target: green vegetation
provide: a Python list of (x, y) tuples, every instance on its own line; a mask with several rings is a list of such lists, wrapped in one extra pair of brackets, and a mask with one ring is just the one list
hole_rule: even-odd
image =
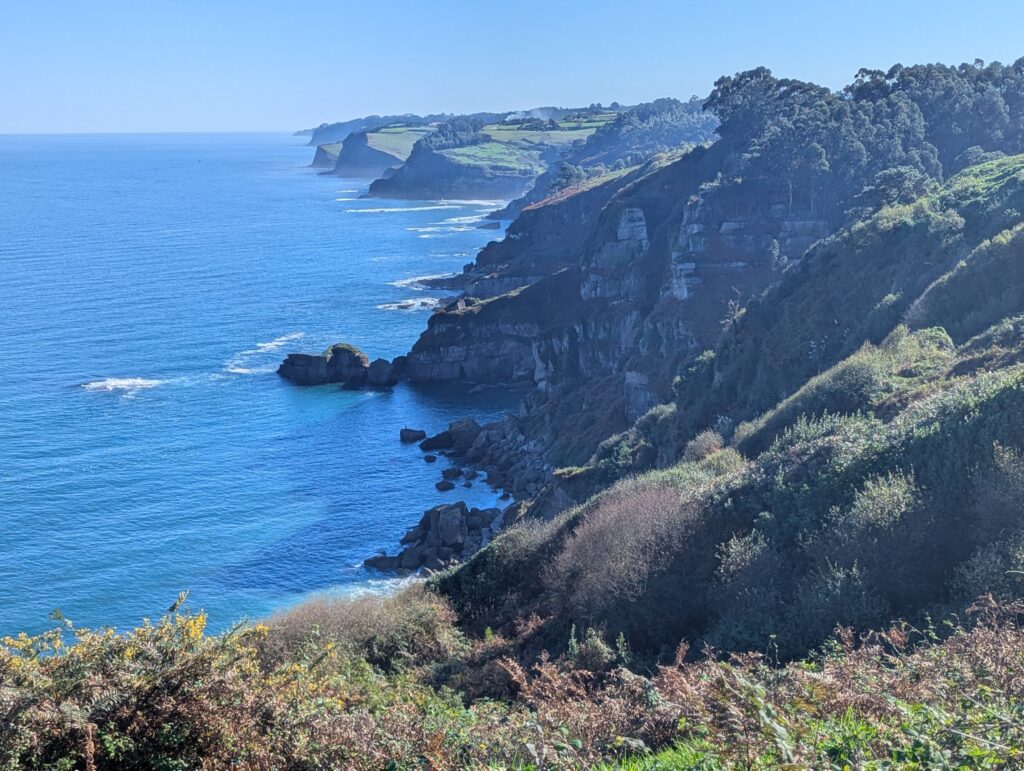
[(442, 123), (416, 143), (405, 165), (392, 177), (376, 181), (369, 190), (373, 195), (408, 197), (449, 197), (471, 195), (499, 197), (519, 194), (534, 181), (563, 150), (584, 141), (614, 115), (598, 111), (560, 121), (530, 119), (489, 121), (469, 116), (454, 118)]
[(388, 598), (314, 602), (258, 624), (207, 637), (205, 615), (185, 612), (178, 602), (166, 617), (123, 634), (77, 628), (63, 619), (51, 633), (2, 639), (0, 652), (0, 769), (235, 768), (460, 769), (464, 768), (751, 769), (812, 768), (830, 769), (1007, 768), (1019, 766), (1024, 738), (1024, 696), (1019, 675), (1024, 658), (1024, 632), (1017, 624), (1024, 607), (984, 600), (973, 608), (971, 626), (912, 627), (901, 623), (860, 641), (843, 628), (810, 658), (779, 668), (771, 652), (688, 664), (685, 644), (670, 663), (646, 675), (629, 671), (630, 649), (621, 638), (613, 648), (593, 628), (567, 638), (558, 657), (526, 668), (512, 659), (512, 642), (493, 632), (471, 640), (459, 632), (445, 603), (418, 586)]
[(424, 126), (388, 126), (377, 131), (367, 132), (367, 143), (370, 148), (386, 153), (404, 161), (410, 155), (413, 146), (418, 140), (431, 132), (432, 128)]
[(585, 121), (559, 121), (555, 130), (533, 130), (520, 124), (510, 123), (483, 125), (478, 128), (479, 134), (472, 141), (462, 136), (463, 145), (440, 148), (446, 157), (462, 165), (538, 175), (545, 171), (547, 158), (553, 149), (570, 145), (578, 141), (583, 141), (605, 122), (599, 119)]
[(621, 173), (647, 162), (661, 154), (683, 152), (713, 139), (718, 120), (714, 114), (703, 110), (703, 102), (695, 97), (686, 103), (666, 98), (641, 104), (620, 113), (603, 115), (597, 120), (571, 124), (567, 120), (560, 123), (563, 129), (574, 126), (591, 128), (586, 135), (565, 145), (561, 157), (540, 176), (526, 196), (510, 206), (509, 212), (517, 212), (529, 205), (537, 203), (563, 191), (576, 192), (592, 188), (600, 180), (606, 181), (610, 174)]
[[(980, 593), (1018, 588), (1019, 550), (1004, 547), (1024, 539), (1024, 463), (1024, 348), (1018, 320), (1024, 301), (1017, 226), (1008, 228), (1024, 194), (1024, 155), (969, 170), (912, 203), (887, 207), (815, 248), (770, 291), (735, 316), (716, 351), (694, 362), (677, 384), (677, 399), (641, 419), (630, 431), (605, 443), (588, 467), (564, 473), (563, 484), (601, 492), (543, 525), (503, 536), (459, 570), (434, 581), (471, 628), (511, 629), (537, 614), (546, 620), (523, 645), (550, 649), (573, 626), (600, 628), (610, 640), (622, 633), (639, 660), (658, 663), (683, 638), (727, 651), (774, 649), (781, 658), (800, 657), (823, 641), (838, 622), (863, 631), (901, 617), (920, 624), (928, 614), (959, 614)], [(668, 468), (631, 476), (656, 464)]]

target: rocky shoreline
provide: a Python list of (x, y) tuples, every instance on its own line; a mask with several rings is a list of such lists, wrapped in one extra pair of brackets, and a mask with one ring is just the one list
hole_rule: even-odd
[(398, 439), (404, 443), (418, 443), (426, 462), (436, 462), (439, 456), (447, 458), (452, 464), (442, 469), (436, 488), (443, 492), (454, 491), (458, 486), (471, 487), (482, 475), (484, 484), (502, 492), (502, 500), (515, 499), (505, 507), (471, 508), (463, 501), (441, 504), (426, 511), (418, 524), (408, 530), (399, 542), (404, 548), (394, 555), (382, 553), (364, 560), (364, 566), (386, 572), (408, 573), (440, 570), (466, 559), (485, 546), (506, 526), (515, 520), (520, 501), (536, 497), (554, 469), (539, 460), (539, 455), (522, 434), (513, 418), (509, 418), (481, 426), (471, 417), (452, 422), (447, 428), (432, 436), (419, 429), (401, 428)]
[[(399, 431), (399, 441), (406, 444), (417, 443), (426, 463), (436, 463), (442, 456), (451, 463), (442, 469), (435, 487), (442, 492), (471, 487), (483, 476), (482, 483), (501, 493), (502, 500), (522, 501), (536, 497), (552, 474), (554, 468), (542, 461), (539, 446), (524, 435), (515, 417), (507, 416), (501, 420), (481, 425), (469, 416), (454, 421), (433, 436), (421, 429), (404, 427)], [(503, 508), (471, 509), (462, 500), (433, 507), (399, 540), (403, 549), (396, 555), (379, 554), (370, 557), (363, 563), (368, 567), (387, 572), (407, 573), (439, 570), (465, 559), (483, 547), (512, 520), (510, 513), (518, 506), (514, 502)], [(348, 344), (334, 344), (321, 354), (290, 353), (276, 371), (282, 378), (303, 386), (335, 384), (348, 388), (387, 388), (396, 385), (405, 373), (405, 358), (370, 360), (362, 351)]]

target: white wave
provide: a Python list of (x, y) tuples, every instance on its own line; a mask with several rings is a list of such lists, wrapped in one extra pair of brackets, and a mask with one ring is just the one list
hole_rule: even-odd
[(443, 203), (457, 204), (464, 207), (473, 206), (482, 206), (493, 207), (486, 210), (488, 212), (498, 208), (504, 207), (509, 202), (501, 200), (456, 199), (444, 199)]
[(144, 389), (154, 388), (165, 382), (161, 380), (138, 378), (106, 378), (106, 379), (80, 384), (83, 389), (93, 391), (122, 392), (126, 394), (131, 394)]
[(338, 190), (334, 192), (337, 194), (345, 194), (356, 193), (360, 191), (357, 189), (345, 189), (343, 190)]
[(360, 200), (359, 198), (351, 197), (340, 197), (333, 199), (337, 202), (350, 202)]
[(443, 233), (470, 232), (476, 229), (462, 225), (432, 225), (434, 226), (414, 227), (407, 227), (406, 231), (421, 233)]
[(458, 205), (454, 204), (441, 203), (421, 206), (403, 207), (387, 207), (356, 209), (347, 209), (345, 213), (382, 213), (405, 212), (412, 212), (462, 208)]
[(378, 309), (392, 311), (405, 311), (410, 312), (431, 310), (442, 305), (442, 299), (437, 297), (421, 297), (408, 299), (397, 302), (380, 304), (375, 307)]
[(262, 353), (279, 349), (289, 342), (300, 339), (306, 334), (303, 332), (296, 332), (284, 335), (268, 342), (258, 343), (254, 349), (243, 351), (242, 354), (249, 354)]
[(223, 370), (230, 373), (247, 375), (260, 374), (265, 374), (276, 371), (278, 363), (275, 356), (275, 362), (256, 365), (252, 360), (263, 355), (271, 354), (279, 350), (289, 343), (304, 337), (305, 332), (295, 332), (280, 336), (271, 341), (257, 343), (254, 348), (247, 349), (237, 353), (224, 363)]
[(443, 220), (443, 222), (447, 224), (464, 225), (478, 223), (484, 219), (485, 214), (477, 214), (475, 215), (454, 217)]
[(279, 365), (268, 365), (260, 367), (242, 367), (229, 362), (224, 364), (224, 371), (228, 373), (245, 375), (268, 374), (276, 371)]
[(389, 283), (390, 286), (401, 288), (407, 288), (419, 291), (426, 289), (422, 282), (430, 280), (455, 277), (458, 274), (450, 272), (446, 273), (420, 276), (397, 280)]

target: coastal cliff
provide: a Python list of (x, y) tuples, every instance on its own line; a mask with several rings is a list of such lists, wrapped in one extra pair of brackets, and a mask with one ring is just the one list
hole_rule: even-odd
[(405, 163), (394, 173), (376, 181), (370, 186), (369, 196), (411, 199), (472, 198), (505, 200), (523, 195), (540, 175), (577, 141), (581, 142), (614, 117), (613, 112), (583, 111), (560, 120), (505, 116), (499, 121), (487, 121), (480, 117), (468, 116), (453, 119), (439, 125), (434, 133), (417, 142)]
[(714, 344), (731, 304), (743, 302), (766, 288), (783, 265), (780, 253), (799, 254), (814, 240), (826, 234), (828, 224), (802, 211), (779, 209), (778, 201), (744, 189), (712, 194), (709, 187), (728, 150), (716, 147), (696, 150), (665, 166), (655, 164), (527, 208), (504, 241), (488, 246), (464, 275), (464, 291), (486, 299), (467, 297), (435, 314), (409, 354), (405, 377), (415, 381), (461, 380), (472, 383), (521, 382), (532, 386), (525, 400), (524, 430), (542, 446), (545, 457), (558, 466), (584, 463), (602, 439), (621, 430), (654, 405), (670, 397), (672, 378), (685, 361)]
[(337, 163), (340, 150), (342, 146), (341, 143), (331, 143), (317, 146), (313, 160), (310, 165), (312, 168), (327, 169), (333, 169)]
[(408, 158), (416, 141), (432, 132), (431, 126), (405, 125), (383, 127), (372, 131), (360, 131), (351, 133), (342, 143), (330, 173), (340, 177), (376, 179), (400, 167)]

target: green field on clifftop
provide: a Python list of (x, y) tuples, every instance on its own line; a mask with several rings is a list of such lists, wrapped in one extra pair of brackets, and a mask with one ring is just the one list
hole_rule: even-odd
[(416, 141), (434, 130), (428, 126), (391, 126), (367, 134), (367, 144), (371, 148), (394, 156), (402, 160), (408, 158)]

